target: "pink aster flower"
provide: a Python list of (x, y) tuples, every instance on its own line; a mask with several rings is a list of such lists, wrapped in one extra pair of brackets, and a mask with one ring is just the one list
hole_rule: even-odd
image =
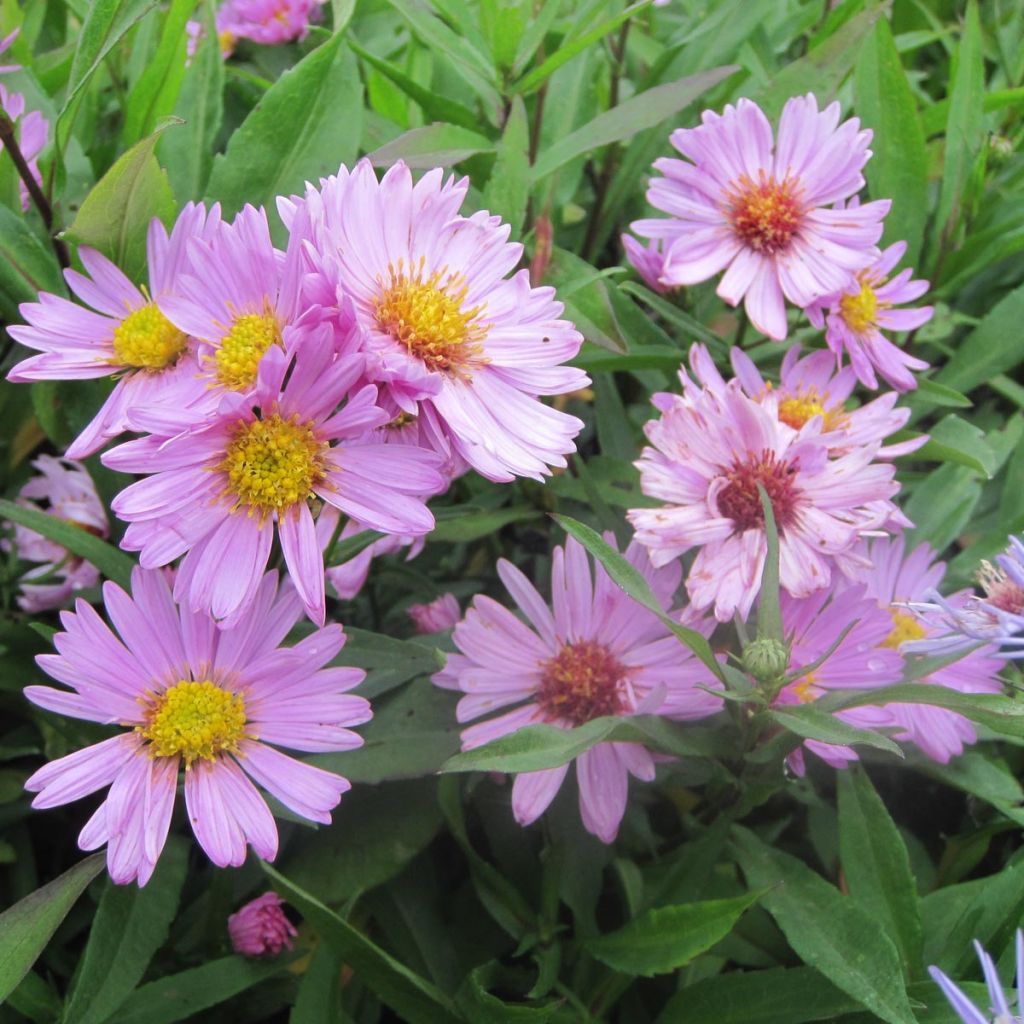
[[(433, 529), (434, 520), (420, 496), (444, 486), (435, 454), (407, 446), (365, 443), (364, 434), (388, 417), (375, 403), (376, 388), (370, 385), (351, 391), (364, 369), (362, 357), (347, 352), (328, 324), (321, 324), (320, 333), (290, 355), (275, 345), (262, 356), (252, 394), (226, 392), (214, 417), (190, 430), (187, 425), (125, 443), (103, 455), (105, 464), (125, 472), (150, 474), (118, 494), (111, 508), (129, 524), (121, 546), (139, 553), (144, 568), (159, 567), (184, 554), (175, 582), (175, 598), (218, 619), (230, 619), (251, 603), (265, 571), (276, 531), (286, 565), (310, 617), (322, 625), (325, 619), (324, 562), (309, 499), (314, 495), (378, 531), (419, 536)], [(170, 412), (160, 409), (158, 421), (168, 425)]]
[(302, 614), (301, 603), (290, 585), (278, 589), (276, 572), (263, 576), (251, 605), (232, 628), (219, 629), (207, 615), (176, 607), (163, 573), (134, 569), (131, 597), (110, 581), (103, 585), (104, 599), (116, 636), (91, 606), (79, 600), (75, 612), (62, 614), (64, 630), (53, 638), (58, 653), (38, 656), (39, 667), (72, 691), (29, 685), (25, 695), (42, 708), (82, 720), (121, 725), (123, 732), (45, 765), (25, 782), (36, 808), (57, 807), (110, 786), (109, 794), (80, 832), (79, 846), (88, 851), (107, 845), (107, 866), (114, 883), (149, 881), (168, 834), (180, 770), (184, 767), (184, 794), (188, 819), (202, 849), (217, 866), (239, 866), (245, 861), (247, 844), (265, 861), (277, 856), (277, 826), (257, 785), (301, 817), (324, 824), (350, 784), (346, 779), (284, 755), (275, 747), (314, 752), (343, 751), (363, 743), (348, 727), (370, 720), (369, 702), (348, 692), (366, 676), (362, 669), (326, 667), (346, 642), (340, 625), (329, 625), (289, 648), (279, 646)]
[(408, 167), (399, 161), (378, 181), (369, 161), (363, 160), (351, 172), (344, 167), (300, 198), (278, 203), (283, 219), (289, 224), (303, 204), (307, 206), (323, 274), (350, 297), (367, 336), (369, 378), (386, 386), (389, 397), (408, 415), (428, 407), (449, 438), (451, 447), (481, 474), (498, 482), (521, 476), (542, 479), (551, 466), (564, 467), (582, 422), (541, 402), (537, 397), (575, 392), (589, 382), (583, 372), (561, 364), (576, 355), (583, 340), (572, 324), (560, 318), (563, 308), (549, 287), (531, 288), (526, 269), (508, 277), (520, 260), (522, 245), (508, 243), (509, 227), (483, 210), (467, 218), (458, 214), (469, 186), (468, 179), (444, 181), (441, 168), (429, 172), (414, 184)]
[(694, 285), (725, 270), (717, 294), (734, 307), (743, 299), (748, 317), (759, 331), (778, 341), (788, 336), (785, 299), (802, 308), (821, 297), (845, 290), (853, 273), (866, 267), (878, 256), (877, 244), (890, 201), (878, 201), (839, 211), (831, 205), (853, 195), (865, 185), (861, 170), (870, 156), (871, 131), (861, 131), (857, 117), (840, 124), (838, 102), (819, 112), (814, 95), (789, 98), (783, 110), (775, 143), (770, 123), (757, 105), (746, 98), (726, 107), (722, 115), (705, 110), (698, 128), (676, 130), (669, 141), (687, 160), (659, 159), (653, 166), (665, 176), (652, 179), (647, 200), (670, 218), (640, 220), (631, 226), (640, 236), (665, 240), (665, 263), (660, 280), (665, 286)]
[(276, 956), (286, 949), (291, 951), (297, 931), (282, 910), (283, 901), (275, 892), (268, 892), (246, 904), (228, 918), (228, 930), (234, 952), (249, 957)]
[(445, 593), (433, 601), (425, 604), (413, 604), (408, 608), (407, 612), (415, 627), (417, 632), (423, 634), (430, 634), (453, 628), (460, 618), (461, 614), (457, 598), (452, 593)]
[[(899, 395), (887, 393), (856, 409), (848, 409), (846, 403), (856, 385), (856, 378), (851, 368), (836, 370), (833, 357), (826, 351), (813, 352), (801, 358), (800, 345), (793, 345), (783, 358), (778, 384), (765, 379), (749, 356), (735, 346), (729, 351), (732, 367), (743, 391), (773, 414), (780, 422), (796, 433), (813, 417), (821, 416), (821, 439), (836, 454), (855, 446), (880, 442), (904, 426), (910, 415), (909, 409), (895, 407)], [(689, 361), (696, 383), (680, 368), (680, 377), (685, 395), (691, 399), (705, 387), (721, 393), (727, 386), (705, 346), (696, 342), (690, 349)], [(880, 459), (893, 458), (915, 451), (928, 441), (926, 434), (907, 441), (880, 447), (877, 454)], [(660, 408), (682, 400), (678, 396), (656, 394), (654, 404)]]
[[(829, 691), (849, 689), (858, 690), (895, 684), (901, 679), (903, 660), (896, 650), (882, 645), (892, 628), (890, 617), (861, 587), (845, 587), (837, 591), (820, 590), (806, 599), (795, 599), (783, 594), (781, 606), (784, 633), (791, 646), (789, 673), (811, 664), (828, 651), (850, 622), (857, 621), (833, 653), (818, 667), (785, 687), (776, 700), (776, 705), (801, 704), (816, 701)], [(890, 708), (868, 706), (836, 711), (835, 717), (858, 728), (877, 729), (896, 725)], [(852, 747), (807, 739), (802, 745), (836, 768), (844, 768), (859, 756)], [(805, 769), (802, 747), (788, 757), (788, 764), (800, 776)]]
[(183, 209), (169, 237), (159, 221), (152, 220), (147, 239), (149, 289), (136, 287), (111, 261), (87, 246), (78, 251), (89, 277), (69, 269), (63, 272), (70, 288), (91, 310), (48, 292), (40, 294), (38, 303), (24, 303), (18, 308), (29, 326), (10, 326), (9, 333), (20, 343), (41, 352), (18, 363), (7, 377), (16, 383), (50, 379), (65, 380), (118, 376), (117, 386), (91, 422), (68, 448), (68, 457), (81, 458), (93, 453), (129, 427), (128, 414), (132, 409), (161, 404), (179, 407), (193, 405), (204, 390), (196, 381), (197, 367), (187, 336), (162, 314), (156, 301), (172, 291), (187, 262), (186, 248), (190, 239), (210, 236), (219, 224), (219, 208), (215, 205), (208, 214), (203, 205), (189, 204)]
[[(923, 543), (904, 557), (905, 544), (902, 538), (880, 538), (872, 541), (866, 552), (866, 562), (872, 567), (861, 577), (869, 594), (891, 617), (891, 631), (881, 645), (902, 652), (941, 633), (941, 627), (926, 616), (916, 615), (909, 604), (924, 600), (940, 583), (945, 573), (945, 563), (935, 561), (936, 552)], [(904, 729), (896, 738), (910, 740), (930, 758), (940, 763), (947, 763), (951, 757), (962, 753), (964, 744), (973, 744), (978, 738), (973, 724), (964, 716), (950, 710), (929, 705), (893, 704), (887, 709)], [(966, 693), (999, 693), (1003, 689), (997, 676), (1003, 664), (994, 656), (995, 648), (988, 647), (972, 650), (960, 659), (918, 680), (922, 684), (938, 685)], [(969, 599), (970, 591), (962, 591), (944, 599), (952, 607), (963, 608)]]
[(244, 38), (263, 45), (275, 45), (305, 37), (324, 0), (227, 0), (218, 11), (217, 26), (222, 38), (226, 35), (231, 38), (230, 52), (236, 39)]
[(782, 423), (769, 409), (745, 396), (735, 380), (722, 390), (695, 391), (691, 401), (668, 404), (659, 420), (649, 421), (644, 430), (651, 444), (638, 460), (642, 492), (667, 503), (661, 507), (630, 510), (628, 517), (656, 566), (666, 565), (696, 546), (700, 548), (686, 581), (691, 601), (699, 610), (713, 605), (718, 621), (727, 621), (737, 612), (746, 618), (759, 588), (767, 547), (763, 513), (757, 486), (760, 482), (771, 500), (780, 536), (780, 578), (783, 589), (794, 597), (805, 597), (831, 583), (833, 566), (848, 574), (857, 559), (854, 549), (862, 535), (907, 521), (890, 500), (899, 488), (892, 465), (874, 462), (879, 444), (853, 446), (834, 458), (821, 432), (822, 418), (814, 416), (797, 431)]
[(656, 238), (645, 246), (630, 235), (622, 234), (621, 239), (628, 262), (632, 265), (648, 288), (660, 294), (666, 294), (673, 289), (661, 282), (664, 266), (664, 241)]
[[(458, 721), (466, 722), (514, 705), (519, 705), (466, 729), (461, 736), (464, 750), (541, 722), (567, 729), (605, 715), (659, 714), (677, 720), (701, 719), (721, 709), (721, 699), (701, 687), (717, 687), (717, 683), (655, 616), (631, 600), (597, 564), (593, 576), (586, 551), (571, 537), (564, 548), (554, 548), (552, 564), (552, 611), (522, 572), (505, 559), (498, 562), (498, 574), (526, 618), (528, 625), (488, 596), (478, 595), (453, 634), (459, 654), (449, 655), (445, 669), (432, 678), (436, 685), (465, 693), (457, 707)], [(625, 809), (629, 774), (649, 782), (654, 776), (654, 756), (638, 743), (607, 742), (596, 745), (575, 759), (582, 819), (586, 829), (606, 843), (614, 840)], [(521, 826), (534, 822), (550, 804), (568, 772), (569, 764), (516, 776), (512, 793), (513, 812)], [(639, 545), (631, 544), (625, 555), (650, 584), (663, 605), (669, 605), (678, 586), (681, 570), (675, 563), (655, 570)]]
[[(40, 111), (25, 112), (25, 97), (19, 93), (12, 93), (4, 86), (0, 84), (0, 105), (11, 120), (15, 122), (18, 147), (23, 155), (36, 182), (41, 185), (42, 179), (37, 160), (48, 141), (49, 123)], [(25, 182), (19, 182), (20, 198), (22, 209), (28, 211), (30, 204), (30, 198)], [(6, 38), (0, 46), (0, 54), (10, 44), (17, 33), (15, 32)], [(0, 72), (17, 70), (19, 66), (12, 65), (0, 68)], [(0, 153), (4, 147), (0, 142)]]
[[(80, 464), (43, 454), (31, 464), (40, 472), (25, 484), (19, 492), (18, 503), (31, 508), (38, 508), (52, 516), (103, 538), (109, 536), (109, 525), (103, 505), (86, 470)], [(54, 542), (23, 526), (15, 523), (14, 550), (25, 561), (44, 563), (28, 572), (22, 579), (18, 605), (27, 612), (34, 613), (61, 607), (74, 592), (97, 585), (99, 574), (95, 567)], [(11, 550), (11, 542), (3, 541), (4, 550)], [(46, 502), (48, 507), (40, 508), (38, 502)]]
[(887, 277), (902, 258), (907, 248), (906, 242), (898, 242), (884, 250), (872, 264), (855, 274), (852, 280), (836, 294), (813, 303), (805, 309), (812, 324), (820, 329), (827, 325), (826, 342), (841, 366), (844, 349), (856, 376), (864, 386), (873, 389), (878, 387), (876, 371), (893, 387), (902, 392), (917, 388), (916, 380), (911, 372), (927, 369), (928, 363), (912, 356), (881, 334), (882, 329), (900, 332), (916, 329), (931, 319), (934, 309), (930, 306), (899, 310), (892, 307), (916, 300), (927, 292), (930, 283), (924, 280), (912, 280), (913, 270), (906, 268), (889, 281)]

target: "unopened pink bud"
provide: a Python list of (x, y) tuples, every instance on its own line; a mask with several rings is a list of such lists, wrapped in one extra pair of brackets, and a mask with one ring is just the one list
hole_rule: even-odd
[(228, 918), (228, 928), (233, 948), (236, 953), (246, 956), (275, 956), (283, 950), (292, 948), (292, 940), (298, 933), (281, 908), (283, 901), (275, 892), (269, 892), (249, 902)]

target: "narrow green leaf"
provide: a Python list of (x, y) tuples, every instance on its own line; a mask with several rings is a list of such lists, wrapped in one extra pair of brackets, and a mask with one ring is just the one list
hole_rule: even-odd
[(322, 943), (317, 946), (307, 969), (303, 975), (294, 1005), (289, 1016), (289, 1024), (343, 1024), (340, 996), (342, 961), (329, 943)]
[(442, 515), (449, 509), (438, 509), (436, 526), (429, 538), (431, 542), (465, 543), (492, 535), (505, 526), (517, 522), (522, 522), (537, 518), (540, 514), (536, 509), (521, 507), (510, 507), (498, 509), (481, 509), (470, 506), (460, 506), (451, 510), (453, 515)]
[(131, 146), (154, 130), (158, 121), (172, 113), (179, 94), (184, 76), (187, 40), (186, 28), (199, 0), (173, 0), (161, 27), (159, 44), (145, 70), (128, 95), (121, 141), (123, 147)]
[(161, 129), (136, 144), (116, 161), (88, 194), (65, 235), (77, 244), (91, 246), (113, 261), (131, 279), (138, 282), (143, 276), (146, 263), (146, 235), (151, 221), (156, 218), (168, 223), (175, 217), (176, 205), (166, 174), (157, 162), (154, 152)]
[(758, 599), (757, 626), (757, 638), (769, 638), (781, 644), (785, 643), (780, 605), (780, 550), (778, 530), (771, 501), (763, 485), (758, 482), (757, 487), (764, 517), (767, 548)]
[(983, 44), (977, 0), (968, 0), (964, 21), (963, 34), (958, 48), (945, 135), (945, 159), (942, 183), (935, 220), (936, 229), (948, 238), (956, 227), (961, 215), (961, 198), (985, 136), (983, 102), (985, 89)]
[(654, 127), (686, 108), (692, 102), (713, 87), (739, 70), (736, 65), (728, 65), (699, 73), (641, 92), (608, 111), (603, 112), (587, 124), (558, 140), (540, 154), (531, 172), (531, 181), (536, 182), (563, 166), (571, 160), (601, 146), (631, 138), (637, 132)]
[[(1024, 85), (1015, 88), (987, 90), (983, 98), (983, 111), (989, 113), (1015, 107), (1024, 102)], [(951, 100), (947, 98), (936, 103), (929, 103), (922, 112), (921, 117), (925, 133), (929, 136), (943, 131), (949, 119)]]
[(127, 590), (130, 586), (131, 570), (135, 564), (130, 557), (100, 538), (76, 526), (70, 524), (37, 509), (25, 507), (4, 499), (0, 499), (0, 519), (7, 519), (33, 530), (93, 564), (105, 577), (114, 581)]
[(479, 133), (452, 124), (436, 123), (408, 131), (370, 153), (368, 157), (374, 166), (386, 168), (401, 159), (413, 169), (425, 169), (437, 166), (448, 167), (479, 153), (493, 153), (496, 147), (492, 141)]
[(924, 540), (936, 550), (942, 551), (959, 536), (969, 523), (982, 495), (982, 489), (976, 470), (947, 463), (931, 473), (916, 487), (903, 507), (905, 514), (916, 525), (905, 540), (909, 549)]
[(635, 14), (651, 5), (654, 0), (640, 0), (604, 22), (561, 46), (538, 66), (519, 79), (510, 89), (513, 94), (525, 95), (537, 88), (557, 70), (593, 44), (608, 35)]
[(89, 883), (104, 866), (104, 854), (94, 854), (78, 863), (56, 879), (25, 897), (0, 914), (0, 1004), (11, 993), (30, 969), (63, 919)]
[(994, 453), (986, 441), (984, 431), (954, 414), (949, 414), (929, 430), (929, 441), (914, 454), (914, 458), (959, 464), (978, 471), (990, 479), (996, 470)]
[(907, 242), (906, 263), (915, 266), (921, 245), (928, 208), (928, 156), (917, 106), (892, 35), (888, 20), (881, 17), (861, 48), (855, 69), (856, 111), (864, 126), (875, 131), (872, 143), (873, 155), (865, 170), (872, 199), (892, 198), (892, 207), (885, 221), (885, 245), (902, 240)]
[(889, 937), (880, 931), (876, 919), (795, 857), (769, 847), (750, 831), (736, 825), (733, 838), (740, 865), (750, 887), (771, 887), (760, 902), (771, 914), (798, 956), (888, 1024), (916, 1024), (901, 980), (899, 956)]
[(515, 96), (512, 101), (492, 172), (484, 192), (484, 207), (492, 213), (498, 214), (511, 225), (513, 238), (519, 237), (525, 217), (529, 195), (529, 128), (525, 106), (521, 97)]
[(855, 727), (812, 705), (789, 705), (768, 710), (767, 715), (778, 724), (801, 737), (830, 744), (847, 745), (867, 745), (893, 754), (903, 759), (903, 751), (894, 741), (878, 732)]
[(268, 963), (235, 955), (209, 961), (198, 967), (167, 976), (139, 987), (121, 1007), (116, 1016), (116, 1024), (175, 1024), (180, 1021), (192, 1021), (202, 1011), (219, 1004), (284, 970), (289, 962), (284, 956)]
[(845, 877), (851, 896), (880, 923), (900, 954), (904, 978), (908, 981), (921, 973), (923, 937), (917, 888), (903, 839), (866, 773), (860, 766), (837, 773), (840, 852)]
[(648, 910), (615, 932), (587, 940), (583, 947), (600, 961), (623, 973), (648, 977), (678, 969), (715, 945), (728, 935), (744, 912), (764, 895), (764, 890), (731, 898), (710, 900)]
[(973, 402), (959, 391), (928, 378), (918, 377), (917, 396), (925, 403), (940, 406), (959, 408), (973, 408)]
[(101, 1024), (113, 1017), (140, 981), (152, 957), (165, 941), (176, 913), (187, 866), (188, 848), (185, 843), (172, 841), (165, 847), (154, 875), (146, 886), (116, 885), (108, 880), (90, 931), (89, 939), (65, 1010), (63, 1024)]
[(45, 244), (31, 229), (25, 218), (6, 206), (0, 205), (0, 315), (8, 324), (22, 321), (17, 306), (23, 302), (35, 301), (42, 290), (61, 295), (66, 292), (52, 248)]
[(554, 1000), (542, 1005), (532, 1005), (520, 1002), (508, 1003), (487, 991), (499, 980), (500, 965), (495, 961), (490, 961), (472, 970), (458, 992), (457, 999), (466, 1019), (474, 1024), (545, 1024), (563, 1013), (562, 1000)]
[(353, 969), (365, 986), (409, 1024), (455, 1024), (460, 1020), (448, 997), (429, 982), (414, 973), (354, 928), (346, 921), (310, 894), (297, 886), (264, 862), (262, 867), (277, 891), (288, 900)]
[(653, 612), (696, 657), (720, 680), (725, 682), (721, 669), (708, 641), (698, 632), (683, 626), (664, 611), (647, 582), (635, 567), (609, 545), (591, 528), (567, 516), (555, 514), (551, 517), (568, 533), (581, 543), (603, 566), (614, 583), (645, 608)]
[(208, 197), (222, 202), (226, 215), (231, 216), (246, 203), (274, 207), (275, 196), (301, 191), (305, 183), (337, 172), (340, 163), (352, 163), (358, 152), (362, 124), (363, 94), (355, 57), (342, 43), (343, 37), (337, 33), (287, 71), (267, 90), (239, 128), (231, 136), (225, 153), (215, 158), (207, 189)]

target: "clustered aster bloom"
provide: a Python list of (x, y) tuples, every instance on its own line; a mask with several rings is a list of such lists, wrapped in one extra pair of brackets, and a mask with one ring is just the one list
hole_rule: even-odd
[(168, 834), (180, 769), (184, 768), (184, 795), (190, 824), (204, 851), (218, 867), (242, 865), (248, 844), (263, 860), (275, 859), (278, 843), (277, 827), (257, 785), (301, 817), (324, 824), (350, 784), (344, 778), (283, 755), (276, 746), (311, 752), (346, 751), (363, 743), (348, 727), (366, 722), (372, 715), (366, 699), (347, 693), (366, 677), (362, 669), (324, 666), (338, 655), (346, 640), (340, 625), (330, 624), (288, 649), (279, 645), (302, 614), (302, 603), (289, 583), (279, 588), (276, 573), (264, 575), (252, 603), (232, 628), (219, 628), (209, 616), (175, 604), (163, 573), (135, 568), (131, 596), (109, 581), (102, 592), (116, 635), (83, 600), (60, 617), (64, 630), (53, 638), (58, 653), (38, 656), (38, 666), (72, 691), (44, 686), (27, 686), (25, 695), (39, 706), (74, 718), (121, 725), (126, 731), (45, 765), (25, 782), (38, 809), (62, 805), (110, 786), (109, 794), (80, 832), (79, 846), (88, 851), (107, 845), (107, 867), (114, 882), (148, 882)]
[(252, 957), (277, 956), (284, 950), (291, 950), (298, 932), (282, 911), (283, 900), (275, 892), (268, 892), (246, 904), (228, 918), (227, 924), (233, 950), (237, 954)]
[[(464, 693), (457, 707), (457, 720), (465, 722), (518, 705), (463, 730), (462, 747), (467, 750), (535, 723), (570, 728), (607, 715), (657, 714), (677, 720), (701, 719), (719, 710), (722, 700), (706, 689), (719, 686), (709, 671), (689, 654), (664, 624), (618, 589), (599, 563), (592, 574), (587, 553), (572, 537), (564, 546), (553, 549), (550, 608), (520, 570), (504, 559), (498, 562), (498, 575), (528, 621), (529, 626), (491, 598), (479, 594), (454, 631), (454, 643), (461, 653), (450, 655), (446, 667), (432, 678), (436, 685)], [(651, 782), (656, 766), (651, 752), (639, 743), (601, 742), (576, 758), (580, 810), (585, 828), (606, 843), (615, 839), (625, 809), (629, 775)], [(513, 786), (512, 805), (516, 820), (524, 826), (536, 820), (552, 802), (568, 771), (567, 765), (517, 775)], [(633, 543), (624, 555), (642, 574), (664, 605), (670, 603), (681, 575), (676, 562), (655, 570), (641, 547)]]
[(788, 336), (785, 299), (803, 309), (822, 297), (842, 293), (854, 273), (868, 267), (879, 255), (876, 247), (890, 202), (886, 199), (844, 209), (831, 206), (855, 195), (864, 185), (862, 170), (870, 156), (871, 131), (861, 130), (857, 117), (840, 124), (838, 102), (819, 112), (816, 98), (811, 94), (786, 101), (775, 140), (766, 115), (748, 98), (727, 106), (721, 115), (705, 110), (700, 127), (673, 131), (670, 142), (686, 160), (660, 159), (653, 166), (664, 175), (651, 181), (647, 200), (670, 217), (639, 220), (631, 226), (640, 236), (664, 241), (664, 262), (659, 280), (665, 286), (692, 285), (725, 271), (718, 288), (719, 296), (735, 307), (742, 300), (751, 323), (766, 336), (780, 341)]
[[(34, 613), (63, 606), (74, 592), (97, 585), (99, 574), (95, 567), (54, 542), (19, 524), (15, 524), (14, 549), (21, 559), (42, 564), (28, 572), (22, 579), (18, 605), (27, 612)], [(47, 502), (47, 514), (103, 538), (109, 536), (109, 525), (104, 507), (86, 470), (73, 461), (42, 455), (31, 464), (40, 472), (19, 490), (18, 503), (31, 508), (40, 508), (37, 502)], [(3, 541), (4, 550), (10, 550), (10, 542)]]
[(943, 971), (933, 965), (928, 968), (930, 974), (964, 1024), (1022, 1024), (1024, 1020), (1024, 933), (1018, 928), (1015, 938), (1015, 944), (1017, 985), (1016, 1012), (1011, 1007), (999, 978), (996, 966), (992, 958), (976, 940), (974, 946), (983, 971), (991, 1003), (988, 1013), (980, 1010)]

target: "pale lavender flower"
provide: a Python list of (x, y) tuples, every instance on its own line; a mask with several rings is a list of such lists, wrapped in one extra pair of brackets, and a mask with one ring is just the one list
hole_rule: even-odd
[(930, 974), (964, 1024), (1024, 1024), (1024, 934), (1019, 928), (1016, 933), (1015, 942), (1017, 977), (1016, 1012), (1011, 1008), (999, 979), (994, 961), (978, 942), (973, 943), (983, 970), (991, 1002), (987, 1012), (980, 1010), (945, 973), (935, 966), (928, 967)]

